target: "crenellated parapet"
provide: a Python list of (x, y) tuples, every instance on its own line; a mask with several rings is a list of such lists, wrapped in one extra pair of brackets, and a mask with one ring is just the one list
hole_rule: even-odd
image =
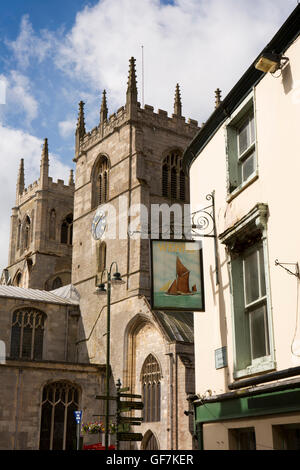
[(100, 123), (89, 132), (85, 131), (83, 102), (79, 102), (79, 107), (78, 120), (76, 132), (76, 142), (75, 157), (74, 161), (76, 161), (80, 154), (87, 151), (102, 140), (106, 138), (117, 130), (122, 126), (130, 122), (136, 125), (140, 124), (157, 129), (160, 128), (172, 132), (176, 132), (191, 139), (199, 129), (198, 122), (190, 118), (186, 120), (182, 115), (182, 105), (179, 84), (176, 84), (174, 103), (174, 113), (169, 117), (167, 111), (159, 109), (155, 112), (154, 107), (146, 104), (142, 109), (137, 99), (137, 86), (135, 66), (135, 59), (132, 57), (129, 62), (129, 72), (127, 85), (126, 102), (125, 106), (120, 107), (117, 111), (108, 117), (108, 111), (106, 95), (106, 90), (103, 91), (100, 113)]

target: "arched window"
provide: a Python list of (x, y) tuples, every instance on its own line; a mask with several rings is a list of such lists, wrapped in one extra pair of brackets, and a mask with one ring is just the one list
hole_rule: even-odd
[(41, 422), (40, 441), (40, 450), (76, 450), (76, 422), (73, 413), (79, 409), (79, 391), (77, 385), (62, 381), (58, 381), (47, 385), (43, 388)]
[(93, 170), (92, 179), (92, 209), (95, 208), (104, 203), (108, 201), (109, 185), (109, 162), (106, 156), (101, 156), (98, 161)]
[(161, 377), (161, 373), (159, 365), (157, 361), (151, 353), (146, 359), (142, 368), (141, 377), (142, 392), (144, 407), (143, 412), (143, 416), (144, 422), (155, 422), (160, 421), (160, 413), (161, 391), (161, 387), (160, 383)]
[(61, 278), (59, 277), (57, 277), (53, 280), (52, 285), (52, 290), (58, 289), (58, 288), (62, 287), (63, 284)]
[(182, 154), (178, 151), (172, 151), (165, 157), (163, 162), (162, 169), (162, 196), (171, 199), (175, 199), (183, 201), (187, 200), (186, 199), (186, 189), (187, 179), (183, 171), (182, 166)]
[(61, 227), (61, 243), (64, 244), (72, 245), (73, 224), (73, 216), (74, 215), (70, 214), (63, 220)]
[(97, 269), (98, 267), (98, 272), (103, 272), (106, 266), (106, 244), (105, 242), (101, 242), (97, 247), (97, 260), (98, 264)]
[(25, 309), (20, 309), (14, 312), (12, 321), (11, 342), (11, 347), (10, 356), (13, 358), (23, 358), (33, 360), (42, 360), (43, 347), (44, 327), (46, 316), (44, 313), (34, 308), (23, 308)]
[(21, 271), (20, 273), (19, 271), (15, 279), (15, 285), (19, 287), (20, 287), (21, 283), (22, 275)]
[(55, 240), (56, 238), (56, 214), (55, 209), (52, 209), (50, 213), (49, 222), (49, 239), (51, 240)]
[(31, 235), (31, 222), (29, 217), (27, 216), (26, 215), (23, 226), (23, 242), (24, 250), (28, 250), (30, 245)]

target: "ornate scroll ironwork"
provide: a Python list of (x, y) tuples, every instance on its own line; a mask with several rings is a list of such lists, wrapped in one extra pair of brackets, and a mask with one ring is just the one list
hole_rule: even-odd
[(192, 218), (192, 227), (191, 229), (193, 237), (209, 237), (214, 239), (215, 265), (216, 281), (216, 285), (219, 285), (219, 276), (218, 261), (217, 240), (217, 236), (215, 216), (215, 191), (207, 195), (206, 198), (207, 201), (211, 201), (211, 204), (191, 214)]

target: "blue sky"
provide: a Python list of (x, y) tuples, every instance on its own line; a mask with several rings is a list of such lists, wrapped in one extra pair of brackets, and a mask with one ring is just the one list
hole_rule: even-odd
[(144, 45), (145, 103), (172, 113), (176, 83), (180, 83), (184, 117), (198, 120), (199, 124), (206, 120), (214, 109), (214, 90), (219, 87), (225, 95), (231, 88), (297, 5), (296, 0), (178, 0), (161, 2), (157, 0), (12, 0), (1, 2), (0, 27), (0, 97), (5, 85), (5, 104), (0, 104), (0, 155), (1, 161), (0, 184), (0, 270), (7, 264), (10, 212), (15, 203), (15, 187), (20, 157), (25, 159), (25, 182), (27, 186), (38, 178), (42, 139), (48, 137), (50, 153), (50, 176), (67, 180), (70, 168), (74, 167), (74, 136), (79, 100), (86, 102), (86, 124), (88, 131), (98, 124), (102, 90), (106, 89), (110, 114), (124, 104), (127, 84), (128, 60), (132, 55), (136, 58), (139, 98), (141, 102), (141, 46)]

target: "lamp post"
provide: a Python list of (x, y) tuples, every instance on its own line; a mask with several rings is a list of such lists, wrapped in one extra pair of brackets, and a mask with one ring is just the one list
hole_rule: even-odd
[[(97, 287), (95, 294), (101, 296), (107, 295), (107, 317), (106, 340), (106, 392), (105, 394), (106, 398), (105, 421), (105, 450), (108, 450), (109, 444), (109, 423), (110, 401), (109, 379), (110, 377), (110, 313), (111, 291), (111, 285), (118, 285), (126, 283), (122, 279), (120, 274), (118, 271), (118, 264), (114, 261), (110, 266), (109, 270), (105, 268), (101, 275), (101, 283)], [(103, 276), (106, 272), (107, 278), (107, 289), (105, 289), (105, 285), (103, 282)], [(115, 264), (116, 266), (116, 272), (112, 275), (112, 269)]]

